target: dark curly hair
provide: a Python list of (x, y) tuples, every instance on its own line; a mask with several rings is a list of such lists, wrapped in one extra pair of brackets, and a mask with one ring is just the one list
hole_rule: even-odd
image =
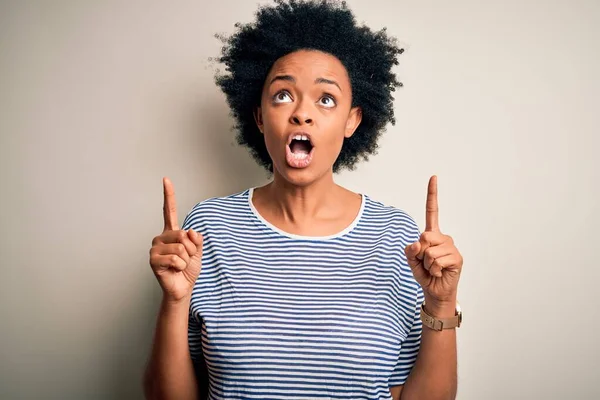
[(260, 165), (273, 173), (273, 165), (265, 144), (264, 138), (255, 123), (254, 110), (260, 105), (263, 86), (268, 73), (277, 59), (298, 50), (317, 50), (336, 56), (348, 71), (353, 97), (352, 107), (360, 106), (362, 110), (362, 121), (353, 135), (345, 140), (340, 153), (333, 167), (333, 172), (337, 172), (342, 168), (354, 169), (356, 163), (362, 158), (368, 161), (368, 156), (376, 153), (378, 139), (388, 122), (395, 124), (392, 93), (397, 86), (402, 86), (390, 69), (398, 64), (397, 55), (403, 52), (394, 38), (388, 36), (385, 29), (375, 32), (363, 25), (357, 25), (354, 16), (347, 6), (346, 2), (332, 1), (275, 0), (275, 6), (264, 6), (257, 9), (255, 22), (246, 24), (236, 23), (237, 31), (229, 37), (216, 35), (223, 43), (222, 54), (215, 60), (225, 64), (228, 74), (221, 74), (218, 70), (215, 77), (216, 83), (225, 94), (232, 115), (236, 121), (237, 143), (247, 147)]

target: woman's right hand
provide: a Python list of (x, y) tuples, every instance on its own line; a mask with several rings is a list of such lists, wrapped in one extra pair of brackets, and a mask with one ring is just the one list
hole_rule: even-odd
[(168, 301), (178, 302), (190, 296), (201, 269), (203, 236), (190, 228), (188, 232), (179, 229), (177, 215), (175, 195), (172, 183), (168, 178), (163, 178), (164, 196), (164, 231), (158, 236), (154, 237), (150, 251), (150, 265), (163, 291), (163, 298)]

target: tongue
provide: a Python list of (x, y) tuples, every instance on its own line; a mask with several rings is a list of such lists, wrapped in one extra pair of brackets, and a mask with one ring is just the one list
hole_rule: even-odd
[(293, 140), (290, 146), (291, 151), (295, 154), (298, 153), (303, 153), (307, 154), (310, 153), (311, 147), (310, 149), (310, 145), (311, 144), (306, 141), (301, 141)]

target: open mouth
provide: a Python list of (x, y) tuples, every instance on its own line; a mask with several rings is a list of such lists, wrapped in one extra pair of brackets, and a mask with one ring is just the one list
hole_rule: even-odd
[(307, 155), (312, 151), (313, 146), (310, 140), (307, 135), (302, 135), (298, 134), (293, 137), (289, 146), (292, 154), (301, 156), (303, 155)]
[(288, 145), (286, 149), (286, 158), (288, 165), (294, 168), (306, 168), (311, 163), (314, 151), (314, 147), (308, 134), (298, 133), (290, 137)]

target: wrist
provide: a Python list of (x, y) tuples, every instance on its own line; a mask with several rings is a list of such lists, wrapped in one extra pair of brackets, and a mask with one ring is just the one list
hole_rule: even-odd
[(162, 307), (168, 310), (188, 309), (190, 305), (191, 299), (191, 294), (183, 297), (179, 299), (174, 299), (168, 296), (164, 295), (162, 299)]
[(456, 298), (441, 301), (437, 299), (432, 299), (425, 297), (424, 307), (427, 313), (432, 316), (438, 318), (453, 318), (456, 314), (456, 310), (457, 302)]

